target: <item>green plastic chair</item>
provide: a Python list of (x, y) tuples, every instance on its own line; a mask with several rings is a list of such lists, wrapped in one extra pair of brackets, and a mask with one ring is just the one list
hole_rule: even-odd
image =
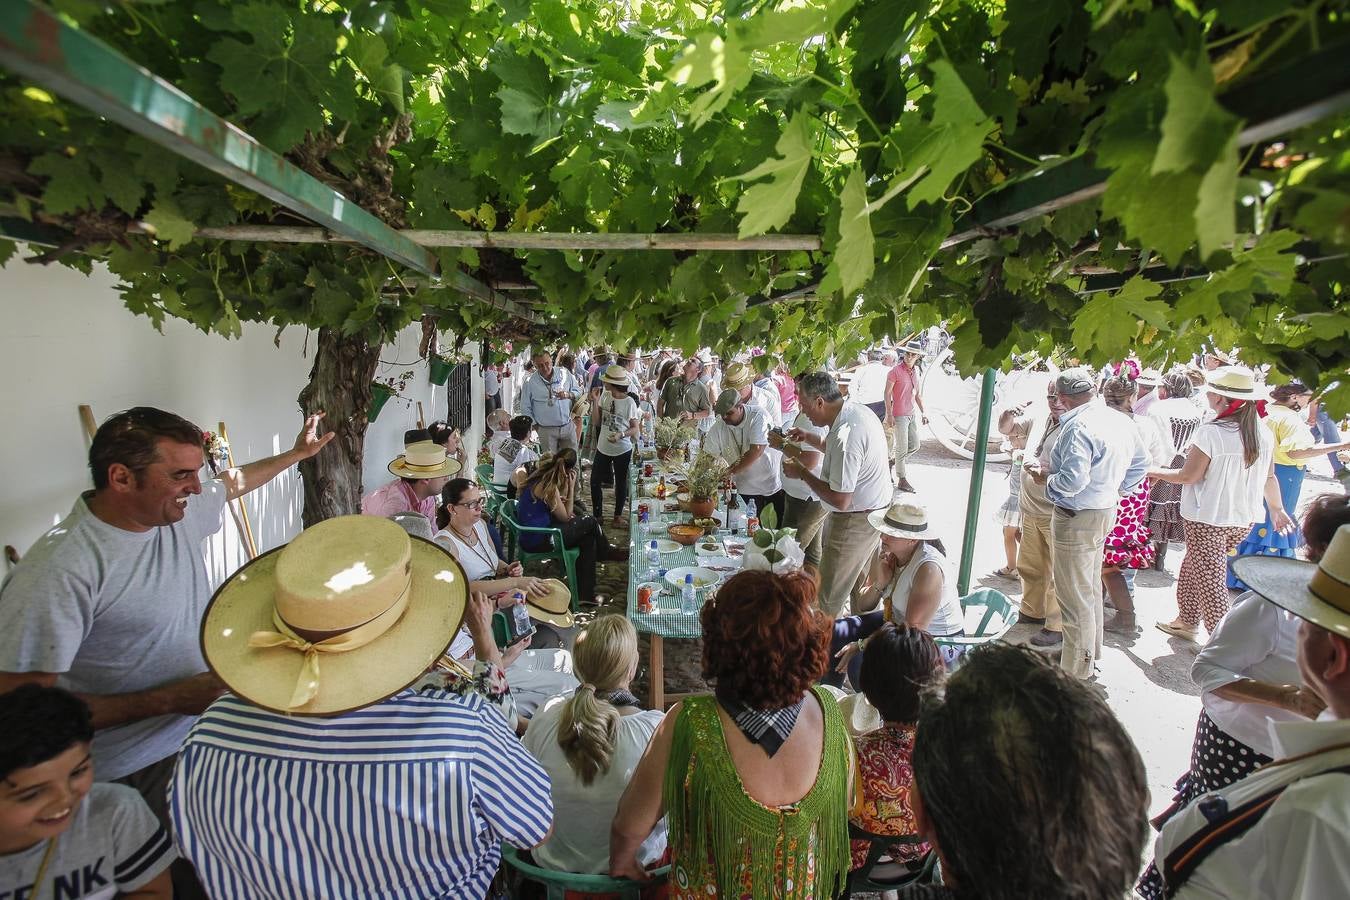
[(861, 867), (849, 873), (842, 900), (849, 900), (854, 892), (869, 893), (881, 893), (898, 890), (911, 885), (933, 883), (937, 854), (931, 850), (924, 856), (918, 868), (913, 870), (903, 864), (881, 860), (893, 845), (922, 843), (924, 839), (917, 835), (890, 836), (877, 834), (866, 830), (850, 822), (849, 827), (850, 840), (865, 840), (869, 842), (867, 859)]
[(508, 498), (501, 486), (493, 483), (494, 467), (489, 462), (477, 466), (475, 470), (478, 484), (484, 494), (484, 511), (489, 521), (497, 522), (500, 507)]
[[(509, 559), (518, 559), (523, 565), (535, 560), (559, 560), (564, 567), (571, 596), (571, 608), (574, 613), (579, 610), (579, 594), (576, 569), (581, 548), (569, 548), (565, 546), (561, 530), (555, 527), (539, 527), (522, 525), (516, 517), (516, 500), (504, 500), (499, 507), (499, 519), (507, 533), (507, 555)], [(529, 534), (537, 534), (547, 537), (550, 542), (548, 549), (533, 551), (526, 550), (521, 544), (520, 537)]]
[[(966, 625), (966, 636), (934, 637), (936, 644), (965, 649), (1002, 639), (1018, 621), (1018, 608), (1008, 597), (996, 589), (982, 588), (960, 598)], [(979, 621), (972, 627), (972, 618), (977, 615)]]
[(567, 873), (543, 868), (522, 859), (515, 847), (503, 845), (502, 856), (505, 864), (526, 879), (541, 884), (546, 890), (548, 900), (563, 900), (567, 891), (618, 894), (622, 900), (638, 900), (643, 889), (653, 884), (665, 883), (671, 866), (667, 865), (651, 871), (653, 881), (644, 883), (601, 875)]

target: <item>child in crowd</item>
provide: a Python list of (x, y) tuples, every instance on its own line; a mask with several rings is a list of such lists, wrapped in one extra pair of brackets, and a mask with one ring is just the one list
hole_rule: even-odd
[(999, 418), (998, 429), (1005, 436), (1004, 449), (1011, 455), (1011, 467), (1008, 482), (1008, 495), (995, 516), (1002, 528), (1006, 562), (1005, 566), (995, 571), (994, 575), (1016, 579), (1019, 574), (1017, 568), (1019, 550), (1021, 518), (1020, 507), (1021, 479), (1020, 474), (1033, 421), (1022, 406), (1006, 412)]
[(510, 438), (499, 445), (493, 459), (493, 484), (506, 487), (508, 496), (515, 496), (515, 473), (527, 464), (539, 459), (538, 453), (527, 444), (533, 425), (532, 419), (524, 414), (511, 419), (509, 428)]
[(0, 696), (0, 898), (51, 900), (55, 898), (136, 898), (140, 900), (169, 900), (174, 896), (168, 868), (177, 856), (168, 834), (139, 794), (129, 786), (94, 782), (91, 746), (93, 731), (90, 711), (84, 702), (62, 689), (28, 684)]

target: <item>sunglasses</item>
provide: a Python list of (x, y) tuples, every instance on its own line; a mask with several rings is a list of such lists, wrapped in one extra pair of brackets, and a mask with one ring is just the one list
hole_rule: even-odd
[(451, 505), (471, 510), (479, 509), (480, 511), (484, 505), (484, 501), (481, 499), (476, 501), (465, 503), (456, 503)]

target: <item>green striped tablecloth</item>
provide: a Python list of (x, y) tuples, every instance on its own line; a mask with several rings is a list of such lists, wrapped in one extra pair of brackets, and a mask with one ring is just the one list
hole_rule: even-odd
[[(681, 613), (681, 591), (660, 578), (662, 590), (652, 598), (657, 612), (642, 613), (637, 610), (636, 587), (644, 581), (647, 570), (647, 551), (651, 539), (668, 539), (667, 526), (691, 519), (688, 513), (663, 511), (664, 503), (673, 502), (673, 495), (665, 501), (640, 496), (638, 474), (642, 465), (634, 464), (630, 469), (630, 549), (627, 606), (627, 615), (637, 631), (650, 633), (666, 638), (697, 638), (701, 636), (700, 617), (696, 614)], [(699, 560), (693, 546), (662, 555), (662, 568), (669, 570), (677, 567), (699, 565)], [(652, 523), (647, 531), (638, 523), (638, 505), (645, 502), (649, 505)], [(697, 592), (699, 607), (717, 587), (713, 586)]]

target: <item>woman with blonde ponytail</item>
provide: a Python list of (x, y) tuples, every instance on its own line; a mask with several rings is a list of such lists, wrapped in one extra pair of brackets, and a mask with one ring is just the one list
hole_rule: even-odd
[[(660, 711), (644, 711), (629, 688), (639, 662), (637, 636), (632, 624), (622, 615), (604, 615), (579, 633), (573, 651), (574, 673), (581, 683), (575, 691), (552, 698), (534, 715), (523, 742), (551, 777), (555, 821), (561, 824), (533, 853), (536, 863), (559, 871), (599, 875), (609, 869), (610, 828), (619, 800), (663, 715)], [(666, 849), (666, 826), (662, 820), (642, 844), (640, 856), (648, 864), (658, 861)]]

